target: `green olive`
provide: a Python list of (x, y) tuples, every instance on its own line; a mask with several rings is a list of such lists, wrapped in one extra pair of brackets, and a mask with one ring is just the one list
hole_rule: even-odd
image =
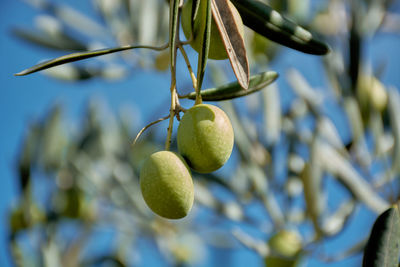
[(179, 219), (185, 217), (191, 209), (194, 199), (194, 187), (189, 167), (187, 165), (181, 156), (169, 151), (161, 151), (153, 154), (147, 159), (141, 169), (140, 176), (140, 185), (143, 197), (150, 209), (160, 216), (170, 219)]
[(386, 108), (388, 100), (387, 91), (386, 93), (385, 87), (376, 77), (372, 76), (364, 75), (360, 75), (358, 83), (357, 90), (359, 100), (364, 107), (369, 111), (369, 107), (370, 105), (378, 111), (381, 112)]
[(299, 265), (301, 261), (301, 257), (302, 243), (301, 238), (297, 232), (285, 230), (282, 230), (270, 238), (268, 244), (271, 250), (272, 254), (265, 258), (265, 262), (266, 266), (294, 267)]
[(269, 243), (270, 248), (279, 254), (283, 256), (289, 257), (293, 257), (294, 256), (301, 250), (302, 246), (301, 238), (297, 232), (285, 230), (282, 230), (270, 238)]
[(234, 140), (234, 135), (232, 126), (228, 117), (221, 109), (215, 106), (207, 104), (200, 104), (194, 106), (187, 111), (182, 118), (179, 125), (177, 135), (178, 150), (186, 160), (189, 166), (198, 172), (203, 173), (213, 172), (223, 166), (229, 158), (232, 151)]
[[(204, 32), (206, 11), (205, 5), (206, 1), (201, 1), (198, 13), (194, 22), (193, 31), (192, 30), (191, 26), (192, 12), (192, 0), (187, 0), (183, 7), (181, 18), (183, 31), (187, 39), (191, 38), (193, 32), (193, 39), (190, 44), (194, 50), (199, 53), (203, 45), (203, 41), (201, 35), (202, 32)], [(218, 60), (227, 59), (228, 57), (226, 50), (218, 29), (214, 20), (212, 18), (211, 31), (211, 35), (209, 51), (208, 58)], [(238, 26), (240, 34), (244, 37), (244, 29), (242, 20), (239, 13), (232, 3), (229, 0), (228, 2), (235, 21)]]

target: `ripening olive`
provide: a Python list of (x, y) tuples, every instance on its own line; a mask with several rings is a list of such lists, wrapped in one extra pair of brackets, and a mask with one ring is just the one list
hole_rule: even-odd
[(190, 171), (184, 160), (178, 155), (169, 151), (161, 151), (153, 154), (147, 159), (141, 169), (140, 176), (140, 185), (143, 197), (150, 209), (160, 216), (170, 219), (179, 219), (185, 217), (191, 209), (194, 198), (194, 187)]
[(234, 140), (234, 135), (232, 126), (228, 117), (221, 109), (215, 106), (207, 104), (200, 104), (194, 106), (187, 111), (182, 118), (178, 127), (177, 138), (178, 149), (181, 154), (186, 160), (189, 166), (198, 172), (203, 173), (213, 172), (223, 166), (230, 156), (232, 151)]
[[(205, 8), (206, 1), (201, 1), (200, 4), (198, 13), (193, 24), (193, 31), (191, 27), (192, 11), (192, 0), (188, 0), (183, 6), (181, 18), (183, 31), (187, 39), (191, 38), (193, 32), (193, 38), (190, 44), (194, 50), (199, 53), (203, 46), (203, 39), (201, 35), (204, 31), (205, 26), (206, 6)], [(210, 44), (208, 58), (213, 59), (220, 60), (228, 58), (225, 47), (214, 19), (212, 19), (211, 26), (211, 31)], [(242, 20), (239, 13), (233, 4), (229, 1), (228, 1), (230, 9), (233, 15), (235, 22), (238, 27), (240, 34), (244, 37), (244, 29)]]

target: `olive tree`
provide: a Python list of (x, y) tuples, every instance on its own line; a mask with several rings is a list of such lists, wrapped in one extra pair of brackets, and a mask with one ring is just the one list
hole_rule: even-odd
[[(370, 56), (362, 51), (364, 46), (378, 41), (380, 32), (398, 34), (398, 16), (391, 8), (397, 1), (339, 0), (324, 1), (190, 0), (96, 0), (92, 2), (100, 18), (92, 18), (70, 7), (48, 0), (28, 0), (27, 3), (38, 9), (40, 22), (36, 31), (16, 27), (13, 32), (16, 36), (30, 43), (62, 51), (62, 56), (35, 65), (16, 74), (21, 76), (39, 72), (54, 78), (78, 82), (93, 79), (123, 79), (134, 71), (169, 72), (171, 81), (159, 93), (170, 96), (170, 104), (163, 107), (159, 119), (146, 125), (132, 125), (132, 113), (108, 114), (95, 102), (91, 103), (76, 132), (66, 131), (70, 126), (63, 119), (61, 106), (55, 106), (43, 120), (33, 122), (20, 150), (18, 163), (20, 192), (19, 202), (9, 213), (10, 236), (9, 245), (16, 266), (91, 266), (105, 264), (120, 266), (143, 264), (152, 253), (161, 255), (166, 265), (181, 266), (199, 265), (216, 260), (206, 254), (213, 249), (228, 249), (233, 253), (249, 249), (267, 266), (297, 266), (311, 259), (323, 262), (339, 261), (347, 257), (364, 253), (362, 266), (398, 266), (400, 237), (398, 198), (400, 159), (400, 94), (395, 85), (386, 85), (380, 79), (383, 69), (373, 65)], [(321, 246), (345, 232), (351, 221), (359, 220), (358, 209), (367, 209), (376, 215), (376, 223), (354, 242), (338, 253), (321, 250)], [(308, 66), (293, 67), (287, 63), (284, 74), (271, 70), (292, 50), (314, 57), (324, 78), (323, 88), (313, 88), (304, 72)], [(104, 253), (89, 253), (102, 239), (101, 228), (113, 231), (112, 243)], [(99, 44), (94, 51), (89, 40), (101, 41), (106, 38), (116, 44), (111, 49)], [(140, 246), (146, 240), (151, 240), (154, 251), (144, 253)], [(34, 194), (37, 187), (46, 187), (46, 196)], [(334, 115), (347, 125), (335, 123)], [(33, 246), (25, 245), (29, 237)]]

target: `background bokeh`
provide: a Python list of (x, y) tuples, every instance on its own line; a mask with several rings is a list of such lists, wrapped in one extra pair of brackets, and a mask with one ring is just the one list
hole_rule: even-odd
[[(30, 123), (41, 118), (58, 102), (64, 107), (63, 117), (68, 121), (79, 121), (91, 99), (96, 99), (109, 108), (111, 113), (116, 113), (125, 108), (130, 109), (134, 116), (136, 127), (143, 125), (164, 115), (168, 101), (169, 76), (168, 72), (160, 73), (150, 70), (138, 70), (122, 80), (114, 81), (105, 81), (101, 79), (93, 79), (79, 83), (63, 82), (38, 74), (22, 77), (15, 77), (14, 74), (44, 59), (54, 57), (61, 54), (30, 45), (12, 36), (11, 29), (15, 26), (30, 27), (36, 11), (22, 1), (10, 0), (0, 0), (0, 7), (0, 91), (0, 260), (0, 266), (12, 266), (7, 242), (9, 232), (7, 214), (18, 198), (16, 164), (16, 159), (23, 139), (26, 135)], [(284, 76), (288, 68), (297, 68), (313, 87), (323, 91), (327, 83), (318, 57), (302, 54), (284, 47), (285, 50), (279, 60), (268, 67), (281, 74), (281, 78), (277, 82), (281, 92), (282, 109), (288, 107), (294, 96)], [(380, 33), (367, 43), (362, 52), (367, 56), (373, 65), (382, 63), (386, 64), (380, 80), (385, 84), (400, 87), (400, 57), (399, 53), (400, 35)], [(376, 215), (363, 207), (356, 210), (357, 216), (351, 220), (347, 229), (332, 240), (328, 240), (320, 249), (332, 252), (339, 251), (368, 233)], [(208, 256), (223, 262), (229, 259), (227, 266), (260, 266), (261, 260), (251, 251), (243, 249), (232, 254), (228, 251), (215, 249)], [(326, 106), (325, 111), (338, 127), (340, 136), (345, 141), (350, 135), (343, 115), (335, 106)], [(140, 266), (163, 266), (163, 260), (152, 251), (154, 245), (149, 241), (140, 248), (147, 262), (141, 262)], [(305, 266), (359, 266), (362, 255), (358, 255), (339, 262), (324, 265), (318, 260), (308, 260)], [(83, 13), (97, 17), (89, 1), (64, 0), (55, 2), (62, 2), (72, 6)], [(332, 183), (329, 194), (333, 202), (345, 193)], [(400, 12), (400, 1), (394, 1), (393, 12)], [(205, 261), (199, 265), (207, 266), (218, 261)], [(99, 247), (110, 240), (99, 240)], [(156, 126), (158, 130), (166, 128), (165, 124)], [(183, 102), (184, 107), (189, 107), (190, 102)], [(181, 83), (189, 86), (190, 82), (186, 80)]]

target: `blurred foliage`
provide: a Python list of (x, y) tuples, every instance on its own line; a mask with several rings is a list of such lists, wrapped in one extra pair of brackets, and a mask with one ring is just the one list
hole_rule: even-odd
[[(194, 174), (195, 192), (195, 208), (187, 218), (180, 221), (169, 221), (156, 216), (146, 207), (140, 192), (138, 175), (141, 164), (147, 156), (163, 147), (153, 128), (132, 148), (130, 142), (138, 125), (132, 125), (133, 115), (128, 113), (109, 114), (96, 102), (92, 102), (78, 127), (67, 124), (62, 116), (63, 107), (56, 105), (43, 120), (32, 122), (20, 150), (17, 164), (20, 192), (19, 199), (9, 212), (9, 245), (16, 266), (125, 266), (144, 265), (153, 252), (161, 254), (166, 265), (187, 266), (204, 264), (210, 249), (219, 248), (235, 251), (249, 249), (261, 257), (267, 266), (296, 266), (310, 258), (328, 262), (339, 260), (362, 252), (368, 240), (368, 231), (354, 244), (337, 255), (320, 251), (320, 246), (347, 230), (350, 220), (357, 220), (357, 209), (362, 205), (381, 217), (376, 225), (382, 225), (385, 235), (381, 244), (389, 247), (395, 262), (399, 253), (398, 239), (386, 242), (390, 233), (398, 234), (398, 230), (388, 227), (387, 216), (398, 226), (398, 210), (386, 210), (399, 200), (400, 142), (400, 96), (397, 85), (388, 85), (380, 80), (385, 66), (372, 66), (370, 56), (362, 51), (366, 42), (379, 42), (379, 32), (399, 35), (399, 14), (392, 7), (397, 1), (384, 0), (276, 1), (265, 1), (281, 13), (316, 33), (330, 45), (331, 52), (319, 60), (327, 79), (323, 89), (313, 88), (299, 70), (290, 69), (279, 79), (285, 79), (295, 94), (288, 107), (281, 106), (285, 91), (275, 83), (255, 94), (233, 101), (224, 101), (219, 104), (230, 117), (235, 133), (235, 149), (232, 164), (223, 171), (206, 175)], [(15, 28), (15, 35), (33, 44), (62, 51), (79, 52), (111, 46), (136, 45), (161, 45), (167, 42), (169, 14), (167, 0), (93, 0), (97, 19), (88, 17), (70, 7), (48, 0), (25, 0), (39, 11), (34, 29)], [(45, 74), (58, 79), (76, 82), (95, 77), (118, 80), (141, 68), (164, 72), (169, 67), (169, 53), (133, 50), (78, 63), (71, 63), (46, 70)], [(246, 29), (246, 48), (252, 73), (259, 73), (280, 60), (287, 50), (251, 30)], [(209, 93), (224, 89), (237, 90), (237, 84), (216, 88), (226, 82), (224, 64), (210, 61), (206, 75), (216, 86)], [(336, 108), (346, 126), (336, 124), (326, 106)], [(346, 192), (340, 199), (328, 190), (329, 183)], [(142, 254), (141, 244), (149, 240), (156, 249)], [(349, 138), (343, 138), (341, 127), (347, 127), (350, 132)], [(112, 242), (102, 230), (112, 233)], [(394, 262), (381, 266), (398, 266)], [(101, 253), (95, 249), (105, 245)]]

